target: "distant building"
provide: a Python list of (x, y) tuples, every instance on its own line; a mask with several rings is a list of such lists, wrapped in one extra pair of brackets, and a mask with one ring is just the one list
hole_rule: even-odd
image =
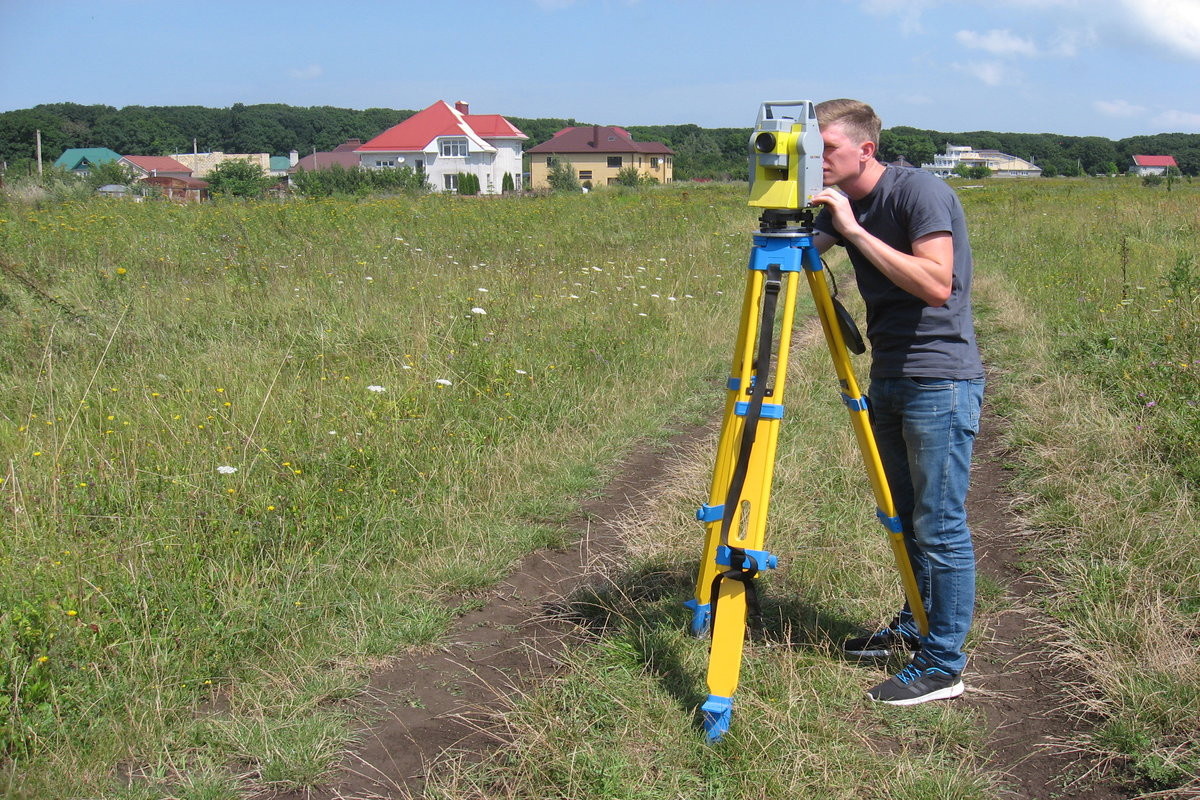
[(269, 167), (266, 174), (279, 177), (286, 176), (292, 164), (291, 159), (287, 156), (271, 156), (269, 159)]
[(971, 166), (986, 166), (993, 175), (1019, 177), (1041, 177), (1042, 169), (1026, 160), (994, 150), (975, 150), (969, 146), (958, 146), (947, 144), (946, 153), (935, 155), (933, 164), (922, 164), (921, 168), (941, 177), (949, 177), (960, 164)]
[(1179, 168), (1173, 156), (1165, 155), (1132, 155), (1133, 164), (1128, 170), (1129, 174), (1142, 176), (1147, 175), (1164, 175), (1170, 167)]
[(547, 141), (529, 149), (531, 181), (533, 189), (549, 187), (548, 176), (555, 162), (569, 162), (574, 168), (581, 183), (593, 185), (606, 185), (615, 183), (617, 174), (621, 169), (632, 166), (642, 175), (653, 177), (663, 184), (673, 181), (673, 150), (660, 142), (635, 142), (629, 132), (620, 127), (595, 125), (563, 128)]
[(81, 175), (89, 175), (91, 167), (119, 160), (122, 156), (110, 149), (102, 147), (96, 148), (70, 148), (66, 150), (54, 161), (54, 166)]
[(132, 169), (141, 177), (153, 177), (157, 176), (174, 177), (191, 177), (192, 171), (186, 166), (173, 158), (164, 156), (133, 156), (120, 156), (119, 163)]
[(164, 198), (179, 202), (200, 202), (210, 199), (210, 185), (205, 181), (188, 176), (183, 177), (158, 175), (145, 177), (139, 181), (140, 185), (153, 187)]
[(330, 168), (334, 166), (340, 166), (346, 169), (353, 169), (361, 166), (360, 155), (355, 151), (364, 144), (359, 138), (348, 140), (331, 151), (316, 151), (302, 157), (294, 150), (289, 158), (291, 164), (287, 171), (289, 175), (294, 175), (298, 170), (312, 171)]
[(107, 184), (97, 188), (96, 193), (101, 196), (112, 198), (125, 198), (129, 192), (129, 187), (124, 185), (116, 184)]
[(269, 174), (271, 168), (270, 155), (266, 153), (252, 154), (229, 154), (218, 151), (203, 153), (182, 153), (172, 154), (171, 158), (182, 164), (191, 171), (192, 177), (205, 178), (218, 165), (226, 161), (241, 160), (259, 165), (262, 169), (264, 174)]
[(440, 100), (364, 143), (355, 150), (362, 168), (375, 169), (409, 167), (424, 173), (434, 189), (440, 191), (457, 191), (459, 174), (468, 173), (478, 176), (481, 194), (501, 193), (505, 173), (512, 176), (515, 188), (521, 188), (522, 160), (522, 142), (528, 137), (499, 114), (471, 114), (467, 103), (459, 100), (453, 107)]

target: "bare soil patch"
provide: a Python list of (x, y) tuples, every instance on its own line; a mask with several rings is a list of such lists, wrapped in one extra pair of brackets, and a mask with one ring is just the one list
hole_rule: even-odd
[[(335, 782), (317, 791), (263, 797), (315, 800), (369, 800), (420, 797), (426, 777), (446, 753), (479, 757), (503, 743), (493, 717), (503, 697), (530, 685), (557, 666), (556, 656), (578, 630), (571, 620), (555, 612), (572, 593), (589, 584), (606, 565), (619, 565), (622, 547), (613, 523), (639, 503), (664, 476), (669, 455), (712, 433), (706, 426), (677, 431), (666, 447), (646, 448), (630, 456), (601, 496), (585, 504), (572, 524), (579, 540), (569, 550), (533, 552), (484, 601), (481, 607), (457, 620), (443, 645), (431, 651), (405, 655), (372, 677), (365, 702), (376, 718), (362, 732), (360, 746), (347, 757)], [(1004, 796), (1017, 800), (1116, 799), (1128, 796), (1102, 780), (1069, 744), (1093, 724), (1075, 712), (1065, 688), (1082, 677), (1064, 669), (1047, 640), (1050, 630), (1036, 608), (1039, 595), (1047, 589), (1023, 569), (1017, 533), (1022, 527), (1005, 490), (1006, 477), (1000, 445), (985, 407), (983, 431), (978, 442), (969, 508), (980, 573), (1004, 588), (999, 610), (978, 615), (978, 640), (966, 675), (969, 691), (960, 702), (971, 703), (985, 721), (990, 768), (1005, 774)]]

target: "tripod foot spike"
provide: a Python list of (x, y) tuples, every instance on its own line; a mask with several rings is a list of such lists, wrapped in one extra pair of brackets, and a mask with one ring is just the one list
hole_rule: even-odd
[(729, 729), (731, 721), (732, 707), (732, 699), (716, 695), (710, 695), (701, 710), (704, 716), (703, 723), (707, 742), (711, 744), (717, 742)]
[(711, 624), (711, 603), (700, 604), (698, 600), (694, 598), (684, 603), (684, 606), (692, 611), (692, 618), (690, 627), (692, 635), (697, 638), (703, 638), (709, 635)]

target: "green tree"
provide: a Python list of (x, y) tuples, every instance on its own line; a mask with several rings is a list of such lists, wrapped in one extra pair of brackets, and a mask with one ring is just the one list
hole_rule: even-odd
[(122, 185), (132, 187), (136, 182), (139, 176), (136, 170), (115, 160), (96, 165), (91, 167), (85, 179), (86, 183), (93, 189), (110, 184)]
[(505, 172), (502, 179), (502, 193), (507, 193), (515, 191), (515, 185), (513, 177), (511, 173)]
[(631, 187), (636, 187), (642, 185), (642, 176), (637, 167), (630, 165), (621, 168), (615, 177), (615, 181), (619, 185)]
[(458, 185), (457, 192), (460, 195), (474, 196), (479, 194), (480, 190), (480, 182), (478, 176), (472, 173), (459, 173), (457, 184)]
[(261, 165), (240, 159), (233, 159), (219, 163), (204, 179), (209, 182), (212, 193), (249, 198), (259, 197), (273, 181), (266, 175)]
[(556, 160), (549, 172), (547, 179), (551, 189), (558, 192), (579, 192), (582, 188), (577, 176), (576, 171), (571, 162)]
[(937, 151), (933, 141), (928, 135), (915, 129), (901, 127), (882, 131), (880, 139), (879, 157), (886, 162), (896, 161), (901, 157), (916, 166), (932, 162)]

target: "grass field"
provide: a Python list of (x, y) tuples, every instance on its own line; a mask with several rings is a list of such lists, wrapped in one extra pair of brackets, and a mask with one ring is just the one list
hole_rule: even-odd
[[(450, 621), (530, 549), (561, 542), (564, 519), (603, 482), (622, 453), (677, 423), (711, 418), (720, 405), (753, 217), (741, 187), (711, 185), (638, 192), (484, 199), (431, 197), (187, 206), (124, 203), (0, 204), (0, 412), (5, 536), (0, 544), (0, 733), (9, 797), (234, 798), (256, 789), (317, 786), (348, 743), (349, 700), (390, 653), (436, 642)], [(978, 265), (981, 339), (1030, 527), (1029, 554), (1060, 590), (1050, 603), (1073, 658), (1093, 677), (1078, 698), (1104, 720), (1099, 737), (1079, 744), (1152, 787), (1195, 785), (1200, 682), (1196, 484), (1200, 480), (1196, 188), (1178, 184), (1172, 193), (1124, 181), (989, 183), (964, 192)], [(832, 656), (830, 639), (875, 622), (894, 596), (893, 576), (858, 473), (842, 409), (829, 399), (827, 356), (817, 345), (796, 355), (794, 393), (813, 413), (783, 429), (777, 487), (772, 523), (790, 570), (768, 585), (779, 619), (802, 620), (811, 648), (764, 648), (746, 660), (738, 713), (757, 718), (716, 749), (701, 745), (688, 705), (701, 686), (706, 648), (682, 632), (700, 533), (690, 513), (706, 495), (710, 453), (686, 454), (649, 520), (662, 541), (633, 549), (627, 591), (595, 598), (622, 623), (571, 656), (572, 672), (515, 704), (507, 718), (515, 744), (487, 763), (444, 771), (430, 791), (442, 797), (863, 797), (863, 786), (887, 786), (886, 797), (991, 797), (997, 778), (982, 770), (971, 711), (951, 705), (900, 712), (862, 707), (862, 673)]]

